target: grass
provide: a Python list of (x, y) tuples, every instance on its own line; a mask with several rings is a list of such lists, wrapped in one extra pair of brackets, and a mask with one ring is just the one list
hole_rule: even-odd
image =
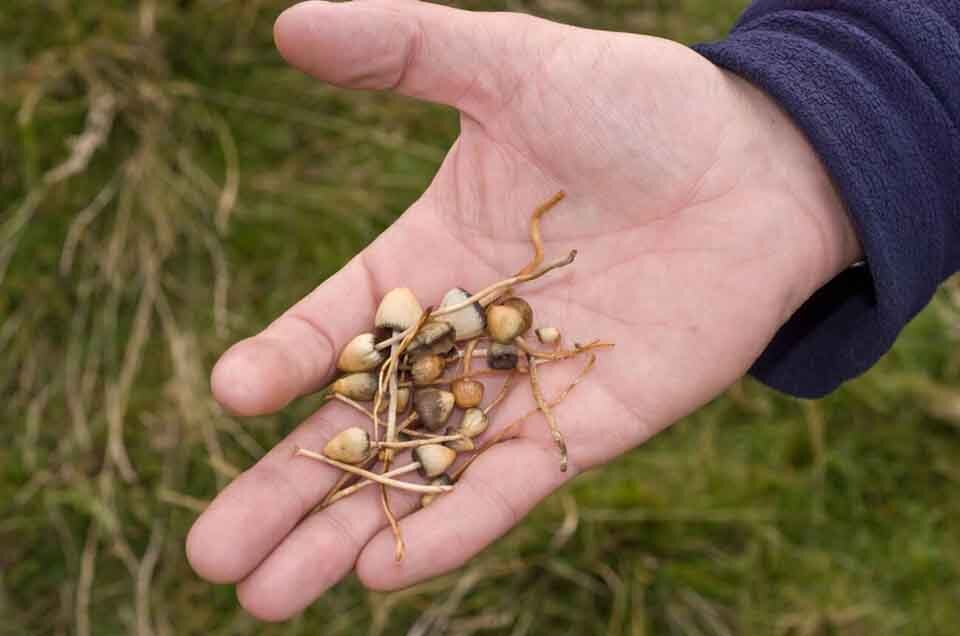
[[(258, 328), (337, 269), (420, 194), (458, 130), (453, 112), (383, 95), (342, 93), (316, 84), (285, 67), (271, 47), (270, 24), (284, 3), (276, 0), (226, 3), (214, 0), (45, 2), (5, 0), (0, 24), (0, 354), (0, 634), (377, 634), (775, 634), (783, 636), (952, 634), (960, 623), (960, 410), (959, 287), (946, 288), (875, 370), (823, 401), (806, 403), (776, 395), (748, 380), (638, 451), (584, 477), (541, 505), (523, 524), (462, 571), (398, 593), (369, 593), (349, 579), (287, 625), (261, 626), (239, 610), (231, 589), (204, 584), (191, 573), (183, 557), (183, 537), (203, 502), (299, 421), (307, 407), (241, 423), (221, 414), (207, 392), (206, 376), (219, 351)], [(746, 2), (738, 0), (513, 1), (509, 3), (465, 2), (460, 6), (522, 10), (598, 28), (645, 31), (690, 42), (722, 36)]]

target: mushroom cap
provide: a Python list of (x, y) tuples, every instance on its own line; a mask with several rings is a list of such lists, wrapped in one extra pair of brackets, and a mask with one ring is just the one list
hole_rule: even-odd
[(465, 411), (457, 432), (470, 438), (477, 437), (487, 430), (489, 423), (489, 419), (482, 409), (476, 408), (471, 408)]
[(451, 390), (454, 395), (457, 406), (464, 409), (474, 407), (482, 401), (484, 393), (484, 385), (479, 381), (468, 378), (460, 378), (452, 383)]
[(452, 412), (455, 404), (455, 398), (451, 392), (431, 387), (417, 390), (414, 394), (414, 407), (419, 419), (428, 430), (435, 431), (439, 430), (444, 427)]
[(407, 288), (395, 288), (388, 292), (381, 301), (375, 317), (375, 327), (380, 328), (389, 328), (395, 331), (404, 331), (417, 323), (423, 313), (423, 309), (411, 290)]
[(420, 464), (418, 471), (422, 477), (429, 478), (437, 477), (442, 474), (452, 465), (456, 458), (457, 452), (441, 444), (428, 444), (415, 448), (412, 454), (414, 460)]
[(526, 333), (531, 328), (533, 321), (533, 311), (531, 306), (522, 298), (513, 296), (504, 300), (499, 304), (516, 309), (521, 315), (523, 319), (522, 333)]
[(487, 360), (488, 367), (492, 369), (503, 370), (507, 370), (516, 368), (519, 356), (517, 347), (512, 344), (501, 344), (497, 342), (493, 342), (488, 349)]
[(496, 342), (503, 344), (508, 344), (525, 332), (526, 321), (522, 312), (514, 306), (499, 304), (488, 306), (486, 311), (487, 331)]
[(455, 333), (453, 325), (447, 321), (439, 320), (429, 320), (422, 325), (407, 350), (413, 353), (429, 353), (441, 355), (447, 353), (454, 347)]
[(543, 327), (536, 329), (535, 334), (542, 344), (552, 344), (556, 342), (560, 339), (560, 330), (555, 327)]
[(371, 370), (380, 365), (386, 358), (386, 353), (375, 349), (375, 338), (373, 333), (364, 333), (356, 336), (345, 346), (338, 357), (337, 368), (345, 372), (359, 372)]
[(468, 437), (450, 441), (446, 443), (447, 446), (459, 453), (462, 452), (469, 452), (476, 449), (476, 444), (472, 439)]
[(419, 385), (429, 384), (439, 378), (443, 373), (445, 365), (445, 361), (443, 357), (431, 354), (417, 357), (412, 363), (410, 371), (414, 384)]
[(349, 464), (355, 464), (361, 462), (367, 454), (370, 448), (370, 440), (367, 431), (358, 427), (349, 427), (336, 435), (323, 447), (323, 453), (326, 457)]
[[(470, 305), (452, 313), (442, 316), (443, 320), (451, 324), (455, 332), (455, 340), (459, 341), (473, 338), (482, 334), (485, 328), (486, 320), (483, 307), (479, 302), (475, 302)], [(462, 288), (455, 288), (448, 291), (444, 296), (439, 307), (452, 306), (464, 302), (472, 295)]]
[(347, 374), (337, 379), (331, 386), (332, 391), (340, 394), (357, 401), (369, 401), (374, 398), (378, 389), (378, 377), (373, 373), (368, 371)]

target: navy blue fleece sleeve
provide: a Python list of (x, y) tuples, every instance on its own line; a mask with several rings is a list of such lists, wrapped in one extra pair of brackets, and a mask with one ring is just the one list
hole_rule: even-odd
[(818, 292), (784, 326), (750, 371), (756, 378), (781, 391), (803, 397), (821, 396), (869, 368), (887, 351), (906, 323), (927, 305), (940, 282), (960, 268), (960, 0), (758, 0), (744, 14), (726, 40), (693, 47), (702, 55), (760, 87), (781, 105), (805, 133), (837, 185), (863, 245), (867, 266), (846, 271)]

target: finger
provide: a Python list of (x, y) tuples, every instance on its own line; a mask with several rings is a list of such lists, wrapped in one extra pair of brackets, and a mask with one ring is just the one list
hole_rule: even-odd
[(518, 74), (511, 72), (511, 63), (528, 58), (520, 48), (537, 46), (527, 35), (533, 19), (517, 14), (474, 13), (422, 2), (389, 2), (381, 1), (338, 3), (311, 1), (296, 5), (280, 15), (275, 26), (275, 38), (279, 51), (291, 64), (320, 79), (342, 87), (365, 89), (390, 89), (411, 96), (450, 105), (473, 115), (494, 108), (516, 83)]
[(329, 379), (334, 368), (336, 352), (371, 321), (375, 307), (369, 276), (361, 257), (356, 257), (340, 271), (285, 313), (258, 335), (238, 342), (223, 355), (214, 367), (211, 378), (213, 396), (229, 411), (239, 415), (260, 415), (278, 410), (296, 397), (318, 389)]
[(190, 531), (186, 543), (187, 557), (194, 570), (204, 578), (217, 583), (235, 582), (247, 576), (319, 501), (340, 475), (340, 471), (312, 459), (293, 456), (297, 446), (319, 451), (332, 435), (348, 426), (359, 425), (362, 417), (341, 403), (329, 403), (322, 412), (307, 420), (252, 467), (233, 480), (215, 499), (196, 521)]
[[(350, 573), (363, 546), (387, 524), (382, 510), (379, 487), (368, 487), (307, 518), (244, 580), (237, 587), (237, 595), (242, 606), (252, 615), (262, 620), (273, 621), (286, 620), (305, 608), (333, 585)], [(388, 493), (391, 509), (397, 517), (402, 517), (414, 509), (419, 499), (416, 495), (391, 489)], [(407, 463), (408, 458), (398, 457), (397, 466)]]
[(479, 458), (457, 483), (453, 492), (439, 496), (431, 505), (408, 516), (400, 522), (401, 531), (406, 539), (406, 558), (398, 563), (393, 559), (393, 539), (389, 530), (381, 530), (362, 551), (356, 565), (357, 574), (365, 585), (375, 590), (393, 590), (450, 571), (460, 566), (510, 529), (540, 501), (573, 475), (559, 472), (555, 449), (524, 439), (516, 439), (495, 446)]

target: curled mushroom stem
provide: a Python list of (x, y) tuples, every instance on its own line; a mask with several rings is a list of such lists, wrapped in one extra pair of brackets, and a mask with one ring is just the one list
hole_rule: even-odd
[(294, 455), (302, 456), (317, 460), (332, 466), (378, 483), (382, 485), (411, 492), (424, 493), (437, 493), (450, 491), (453, 487), (445, 486), (433, 486), (404, 482), (351, 465), (327, 458), (322, 454), (299, 447), (296, 447)]
[(540, 221), (543, 215), (557, 205), (565, 196), (565, 192), (560, 190), (549, 199), (538, 206), (532, 214), (530, 222), (530, 240), (534, 249), (534, 255), (529, 263), (522, 269), (518, 273), (518, 275), (526, 274), (535, 270), (543, 261), (544, 252), (540, 230)]

